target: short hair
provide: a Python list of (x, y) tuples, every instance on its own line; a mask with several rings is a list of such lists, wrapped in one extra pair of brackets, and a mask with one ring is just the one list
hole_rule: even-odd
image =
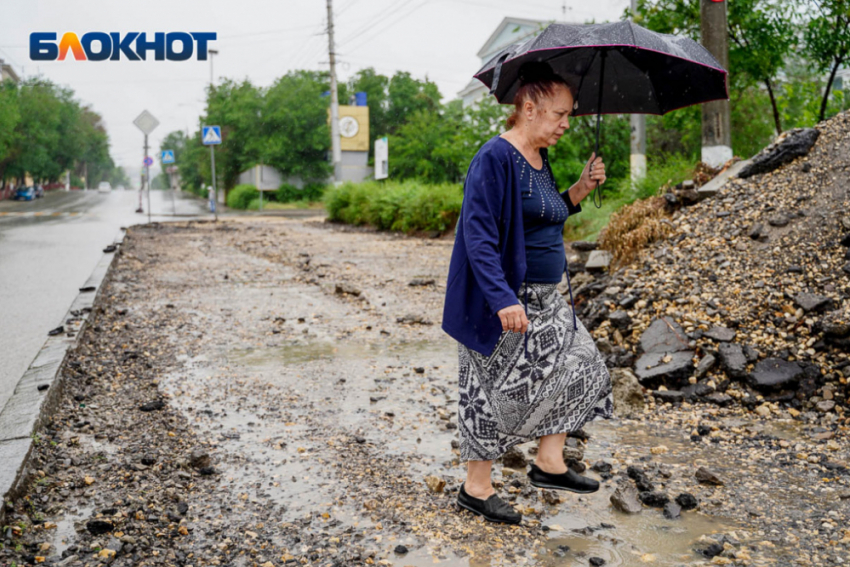
[(522, 107), (527, 99), (536, 104), (540, 104), (544, 98), (553, 97), (557, 86), (561, 85), (567, 88), (575, 101), (577, 94), (577, 88), (568, 80), (554, 72), (548, 63), (541, 61), (529, 61), (522, 65), (519, 72), (519, 80), (520, 86), (515, 95), (513, 103), (515, 107), (513, 112), (507, 119), (506, 126), (511, 129), (517, 122), (520, 116)]

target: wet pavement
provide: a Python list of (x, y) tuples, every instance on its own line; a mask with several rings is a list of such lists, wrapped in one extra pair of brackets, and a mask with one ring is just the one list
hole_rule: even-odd
[[(457, 346), (439, 327), (451, 240), (414, 238), (332, 225), (318, 220), (267, 219), (161, 225), (132, 229), (104, 295), (108, 297), (67, 372), (66, 401), (43, 432), (33, 464), (39, 472), (26, 503), (18, 503), (18, 518), (27, 526), (20, 538), (24, 552), (42, 550), (47, 562), (80, 565), (103, 561), (121, 565), (417, 565), (473, 566), (522, 565), (843, 565), (850, 544), (847, 430), (828, 420), (764, 419), (736, 408), (696, 405), (654, 405), (649, 396), (643, 415), (592, 423), (568, 442), (569, 450), (603, 486), (590, 496), (541, 490), (529, 485), (523, 467), (494, 466), (494, 486), (525, 516), (521, 526), (495, 526), (456, 508), (454, 501), (465, 472), (457, 447)], [(690, 494), (698, 505), (674, 520), (649, 504), (632, 516), (614, 509), (609, 500), (617, 487), (631, 485), (638, 474), (670, 500)], [(699, 480), (694, 473), (703, 466), (718, 477), (713, 483)], [(520, 445), (525, 459), (533, 459), (535, 442)]]
[[(5, 200), (0, 202), (0, 342), (3, 362), (0, 366), (0, 408), (4, 407), (16, 384), (46, 339), (48, 331), (60, 324), (63, 316), (99, 260), (104, 247), (112, 242), (121, 227), (147, 222), (148, 217), (134, 212), (138, 205), (138, 191), (114, 191), (107, 194), (92, 191), (50, 191), (43, 198), (28, 202)], [(151, 194), (151, 203), (154, 220), (170, 218), (170, 214), (206, 216), (205, 203), (194, 197), (177, 193), (173, 207), (170, 193), (156, 191)], [(143, 206), (147, 213), (147, 200)]]

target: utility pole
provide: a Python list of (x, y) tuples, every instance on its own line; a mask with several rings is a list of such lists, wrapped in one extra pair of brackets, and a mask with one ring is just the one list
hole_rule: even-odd
[(328, 36), (329, 42), (331, 112), (332, 161), (335, 181), (341, 181), (341, 150), (339, 128), (339, 114), (338, 93), (335, 64), (335, 56), (332, 0), (327, 0)]
[[(646, 173), (646, 116), (643, 114), (630, 114), (631, 133), (630, 140), (631, 145), (630, 158), (630, 166), (631, 180), (633, 184), (639, 179), (645, 177)], [(633, 22), (637, 11), (637, 0), (631, 0), (631, 9)]]
[[(709, 101), (702, 105), (702, 141), (701, 160), (712, 167), (719, 167), (733, 157), (731, 145), (730, 116), (730, 102), (726, 100)], [(701, 34), (702, 44), (725, 69), (729, 69), (727, 23), (727, 9), (725, 0), (700, 0)]]

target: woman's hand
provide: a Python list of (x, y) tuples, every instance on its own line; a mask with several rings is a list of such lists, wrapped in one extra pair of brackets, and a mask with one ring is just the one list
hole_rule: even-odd
[(502, 309), (497, 312), (502, 324), (503, 331), (511, 330), (517, 332), (525, 333), (528, 326), (528, 320), (524, 309), (521, 305), (517, 304)]
[(579, 182), (580, 187), (582, 190), (582, 196), (589, 194), (596, 186), (597, 179), (600, 186), (606, 181), (605, 171), (605, 167), (601, 157), (596, 157), (595, 151), (593, 152), (582, 173)]

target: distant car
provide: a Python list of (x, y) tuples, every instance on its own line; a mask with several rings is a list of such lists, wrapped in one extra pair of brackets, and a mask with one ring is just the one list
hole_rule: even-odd
[(35, 188), (31, 186), (27, 187), (23, 186), (17, 189), (13, 199), (18, 200), (30, 201), (35, 199), (36, 195)]
[(110, 183), (106, 181), (103, 181), (99, 183), (98, 187), (98, 191), (101, 192), (111, 192), (112, 188)]
[(44, 189), (42, 185), (35, 185), (34, 187), (35, 193), (35, 197), (38, 198), (42, 198), (44, 195)]

